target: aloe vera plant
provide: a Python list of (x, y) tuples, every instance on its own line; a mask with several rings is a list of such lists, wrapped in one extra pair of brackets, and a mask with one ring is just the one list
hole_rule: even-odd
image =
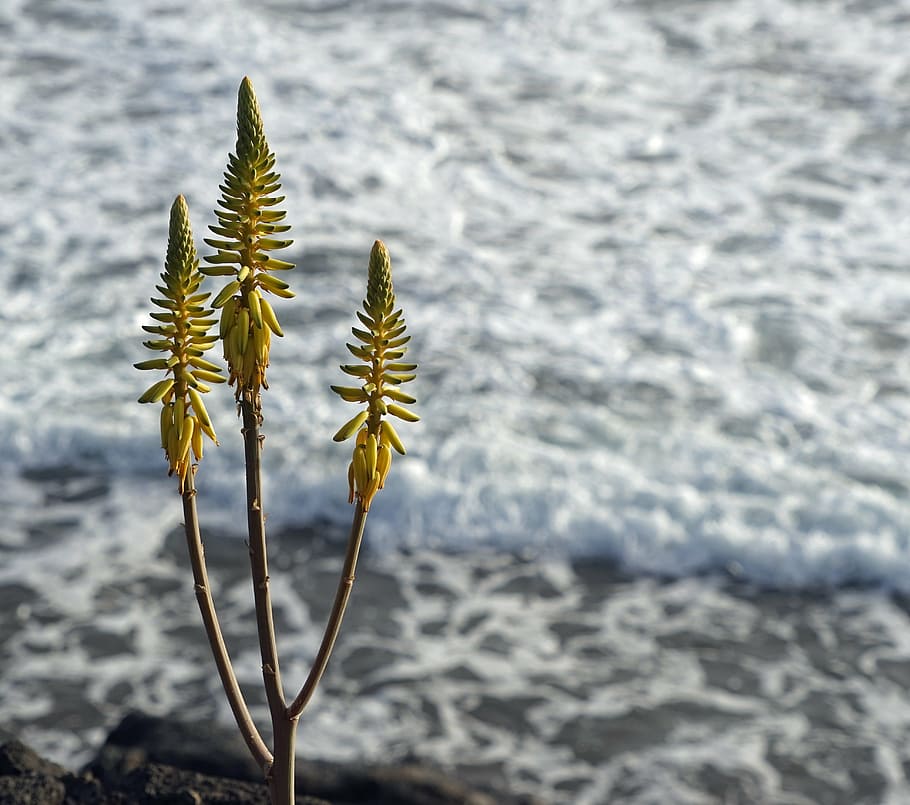
[[(166, 371), (165, 378), (154, 383), (138, 398), (141, 403), (161, 403), (161, 443), (172, 475), (176, 475), (183, 502), (186, 535), (196, 597), (223, 688), (246, 745), (263, 772), (273, 805), (294, 803), (295, 736), (298, 722), (325, 671), (347, 607), (370, 504), (389, 474), (393, 449), (403, 455), (405, 448), (389, 417), (411, 422), (419, 419), (407, 406), (417, 401), (400, 387), (415, 377), (416, 364), (403, 362), (408, 340), (403, 314), (396, 306), (388, 249), (376, 240), (369, 256), (366, 298), (352, 332), (359, 343), (346, 346), (359, 363), (340, 367), (360, 385), (330, 387), (345, 400), (366, 406), (336, 432), (335, 441), (356, 437), (348, 472), (348, 500), (355, 508), (342, 571), (322, 639), (306, 679), (290, 702), (282, 684), (270, 594), (261, 470), (262, 390), (268, 389), (266, 377), (272, 335), (284, 335), (268, 296), (293, 299), (289, 284), (275, 275), (295, 267), (270, 253), (289, 247), (292, 241), (280, 236), (290, 231), (279, 206), (280, 177), (264, 133), (260, 109), (250, 80), (244, 77), (238, 96), (236, 149), (229, 157), (212, 232), (219, 237), (204, 240), (215, 252), (204, 257), (208, 265), (200, 268), (184, 198), (179, 195), (172, 205), (163, 285), (156, 286), (162, 297), (151, 300), (161, 311), (150, 313), (156, 323), (143, 328), (157, 337), (144, 345), (164, 355), (135, 364), (138, 369)], [(263, 680), (271, 720), (273, 745), (268, 747), (254, 722), (235, 675), (211, 595), (197, 513), (195, 477), (203, 452), (203, 435), (218, 443), (201, 395), (225, 380), (232, 385), (242, 421), (245, 463), (248, 542)], [(229, 278), (207, 307), (210, 293), (200, 291), (206, 275)], [(229, 373), (203, 355), (220, 341)], [(218, 334), (208, 333), (218, 323)]]

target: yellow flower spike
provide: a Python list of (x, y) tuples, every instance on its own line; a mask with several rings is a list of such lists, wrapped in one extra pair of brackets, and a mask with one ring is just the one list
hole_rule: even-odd
[(383, 487), (391, 466), (391, 448), (404, 455), (405, 449), (396, 431), (384, 417), (390, 414), (406, 421), (417, 421), (420, 417), (402, 406), (416, 402), (415, 398), (400, 391), (400, 386), (414, 379), (417, 364), (401, 362), (409, 337), (404, 335), (406, 327), (401, 309), (396, 310), (389, 253), (382, 241), (375, 241), (370, 255), (366, 298), (363, 303), (363, 310), (355, 313), (365, 329), (353, 326), (352, 333), (361, 344), (346, 344), (348, 351), (365, 364), (342, 364), (341, 371), (363, 384), (359, 387), (331, 386), (333, 390), (346, 401), (366, 403), (366, 409), (343, 425), (334, 437), (336, 441), (342, 441), (358, 431), (349, 476), (350, 502), (359, 498), (364, 510), (368, 510), (375, 493)]
[[(200, 425), (201, 392), (209, 388), (198, 381), (225, 382), (218, 366), (202, 359), (200, 355), (218, 339), (208, 335), (209, 328), (216, 323), (212, 309), (204, 307), (209, 294), (198, 292), (202, 280), (185, 198), (178, 196), (171, 207), (167, 252), (164, 271), (161, 275), (163, 284), (156, 287), (163, 297), (151, 300), (166, 313), (152, 313), (152, 318), (164, 324), (142, 328), (165, 337), (144, 344), (152, 350), (170, 353), (170, 357), (136, 363), (138, 369), (164, 369), (169, 376), (153, 385), (139, 398), (140, 402), (163, 402), (160, 420), (161, 443), (169, 463), (169, 474), (177, 474), (179, 487), (182, 492), (191, 464), (189, 457), (190, 446), (198, 445), (199, 449), (193, 451), (198, 459), (202, 453), (200, 439), (203, 431), (215, 440), (210, 420), (205, 412), (206, 428)], [(192, 404), (193, 414), (188, 413)]]
[[(263, 291), (286, 299), (294, 296), (287, 283), (267, 272), (293, 269), (293, 264), (273, 257), (268, 253), (289, 247), (294, 241), (275, 237), (291, 229), (284, 223), (285, 212), (272, 208), (281, 203), (279, 174), (274, 171), (275, 157), (266, 140), (259, 105), (249, 78), (244, 78), (238, 92), (237, 121), (237, 137), (234, 154), (229, 154), (217, 210), (218, 225), (209, 227), (218, 238), (206, 238), (205, 243), (217, 251), (203, 259), (211, 265), (201, 268), (203, 274), (233, 277), (212, 302), (214, 307), (224, 306), (219, 332), (224, 344), (224, 354), (229, 370), (229, 383), (234, 386), (238, 401), (246, 390), (258, 395), (260, 388), (268, 388), (265, 371), (269, 364), (269, 339), (259, 340), (250, 332), (250, 325), (261, 330), (265, 326), (277, 336), (283, 335), (272, 307), (262, 296)], [(255, 342), (256, 350), (248, 349), (248, 341)]]

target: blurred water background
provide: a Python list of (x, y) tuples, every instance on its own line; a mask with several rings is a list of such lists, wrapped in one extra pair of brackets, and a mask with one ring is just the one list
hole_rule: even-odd
[[(0, 395), (0, 721), (58, 760), (77, 765), (129, 707), (229, 720), (202, 636), (179, 533), (180, 503), (158, 447), (156, 411), (134, 403), (152, 374), (135, 372), (154, 285), (163, 266), (169, 203), (185, 193), (200, 247), (234, 135), (235, 91), (244, 74), (253, 79), (287, 196), (297, 299), (275, 304), (287, 337), (274, 344), (266, 404), (265, 502), (275, 539), (273, 581), (287, 681), (302, 679), (321, 630), (346, 531), (346, 452), (330, 436), (353, 411), (332, 394), (374, 238), (386, 240), (412, 337), (421, 423), (400, 428), (409, 449), (373, 508), (349, 627), (302, 732), (300, 752), (333, 759), (419, 757), (479, 781), (566, 802), (910, 803), (910, 623), (910, 508), (908, 504), (910, 287), (906, 277), (910, 208), (910, 4), (872, 0), (534, 0), (175, 2), (7, 0), (0, 5), (0, 264), (3, 391)], [(242, 537), (241, 446), (228, 393), (208, 403), (223, 445), (208, 452), (198, 478), (202, 517), (232, 650), (255, 702), (258, 668)]]

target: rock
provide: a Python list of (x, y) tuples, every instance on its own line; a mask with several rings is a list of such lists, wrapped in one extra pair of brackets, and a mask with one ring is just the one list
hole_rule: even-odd
[[(44, 759), (18, 740), (0, 746), (0, 802), (4, 805), (122, 805), (269, 805), (268, 793), (263, 781), (250, 782), (224, 777), (217, 777), (154, 763), (143, 763), (132, 768), (128, 773), (100, 781), (89, 772), (75, 775)], [(297, 797), (297, 805), (333, 805), (324, 800), (302, 795)]]
[[(42, 758), (17, 739), (0, 745), (0, 804), (11, 805), (269, 805), (269, 796), (260, 772), (237, 733), (208, 723), (183, 723), (132, 713), (113, 730), (95, 759), (78, 775)], [(536, 799), (476, 790), (437, 770), (414, 764), (394, 766), (360, 766), (319, 762), (298, 763), (296, 805), (530, 805), (539, 805)]]
[(102, 780), (119, 780), (136, 768), (150, 762), (209, 775), (261, 783), (263, 774), (250, 755), (238, 732), (220, 729), (206, 722), (205, 726), (153, 717), (140, 713), (129, 713), (111, 732), (96, 757), (86, 769)]
[(0, 777), (0, 801), (6, 805), (62, 805), (67, 790), (62, 781), (48, 775), (35, 772), (28, 772), (18, 775)]
[(65, 805), (114, 805), (109, 795), (100, 781), (88, 775), (77, 775), (66, 773), (62, 779), (66, 788)]
[[(210, 776), (149, 762), (135, 769), (118, 782), (118, 792), (128, 798), (123, 801), (143, 805), (224, 805), (269, 805), (269, 798), (266, 786), (261, 782), (255, 783)], [(308, 797), (297, 797), (297, 805), (331, 805), (327, 802)]]
[(60, 766), (42, 758), (29, 747), (18, 740), (14, 739), (5, 743), (0, 748), (0, 777), (11, 776), (18, 776), (30, 773), (38, 773), (53, 778), (61, 778), (66, 771)]
[[(88, 770), (100, 779), (124, 785), (133, 772), (150, 764), (164, 764), (175, 769), (216, 775), (257, 785), (264, 792), (261, 773), (236, 731), (217, 727), (208, 722), (200, 724), (167, 720), (133, 712), (114, 729)], [(370, 766), (298, 761), (296, 779), (297, 801), (326, 801), (336, 805), (455, 805), (539, 805), (539, 801), (532, 798), (476, 790), (437, 770), (414, 764), (390, 766)], [(215, 799), (203, 799), (203, 803), (223, 801)]]

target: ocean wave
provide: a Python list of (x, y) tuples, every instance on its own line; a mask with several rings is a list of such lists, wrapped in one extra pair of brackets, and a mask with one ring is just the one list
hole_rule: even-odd
[[(344, 521), (344, 452), (328, 439), (349, 413), (329, 392), (364, 285), (366, 256), (374, 236), (387, 240), (420, 371), (416, 386), (423, 422), (408, 428), (409, 455), (397, 462), (372, 522), (377, 545), (427, 545), (611, 557), (633, 571), (679, 574), (721, 570), (764, 583), (790, 585), (880, 583), (906, 588), (908, 415), (907, 320), (910, 292), (902, 276), (910, 169), (891, 142), (902, 134), (900, 72), (879, 54), (896, 51), (908, 24), (884, 10), (777, 3), (779, 14), (741, 4), (656, 12), (650, 4), (577, 4), (382, 5), (353, 18), (342, 6), (266, 4), (255, 15), (240, 5), (203, 3), (135, 12), (110, 3), (87, 10), (65, 4), (0, 12), (8, 42), (0, 123), (13, 145), (0, 158), (16, 202), (0, 209), (0, 278), (7, 295), (0, 313), (9, 363), (0, 408), (0, 451), (9, 477), (41, 467), (91, 465), (137, 494), (167, 495), (150, 408), (133, 404), (145, 379), (129, 365), (142, 358), (140, 326), (164, 256), (167, 205), (176, 192), (186, 193), (198, 239), (213, 220), (214, 189), (233, 140), (233, 94), (242, 72), (253, 76), (288, 195), (298, 300), (279, 306), (288, 336), (275, 345), (266, 405), (267, 479), (275, 522)], [(240, 453), (229, 394), (211, 402), (223, 447), (208, 454), (199, 475), (215, 517), (236, 509)], [(234, 48), (239, 30), (268, 45)]]

